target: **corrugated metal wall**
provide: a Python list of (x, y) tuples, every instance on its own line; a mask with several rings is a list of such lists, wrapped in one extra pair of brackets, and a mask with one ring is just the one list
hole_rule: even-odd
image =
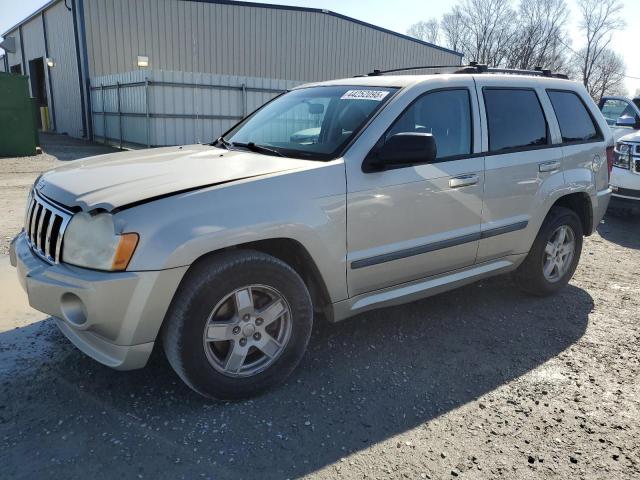
[[(56, 62), (54, 68), (48, 68), (45, 64), (45, 81), (50, 109), (52, 104), (51, 99), (53, 89), (54, 112), (49, 113), (55, 116), (56, 132), (65, 133), (75, 137), (81, 137), (83, 133), (82, 122), (82, 112), (73, 25), (73, 14), (65, 8), (64, 2), (59, 2), (44, 10), (44, 14), (47, 30), (47, 37), (50, 57)], [(24, 43), (25, 63), (22, 70), (24, 74), (29, 75), (29, 61), (36, 58), (46, 59), (44, 32), (42, 17), (40, 13), (22, 26), (22, 34)], [(20, 41), (19, 28), (6, 35), (16, 38), (16, 53), (8, 53), (9, 65), (22, 64), (21, 50), (23, 46)], [(49, 82), (51, 76), (51, 89)]]
[(40, 16), (39, 16), (22, 26), (24, 45), (25, 59), (27, 70), (29, 66), (28, 64), (30, 60), (41, 57), (45, 58), (45, 53), (44, 38), (42, 20)]
[[(11, 32), (6, 36), (8, 37), (10, 36), (15, 38), (16, 52), (7, 52), (8, 62), (10, 68), (16, 65), (22, 65), (21, 49), (22, 47), (20, 40), (19, 30), (17, 29)], [(24, 67), (23, 72), (24, 74)]]
[[(89, 116), (98, 137), (104, 136), (119, 139), (120, 118), (123, 132), (130, 137), (125, 142), (158, 145), (187, 143), (208, 139), (223, 132), (245, 112), (238, 109), (242, 83), (251, 88), (282, 90), (302, 82), (343, 77), (370, 71), (375, 68), (392, 68), (410, 65), (459, 64), (461, 57), (457, 54), (330, 13), (272, 6), (237, 5), (204, 1), (162, 0), (78, 0), (77, 5), (84, 4), (89, 75), (94, 85), (151, 75), (153, 81), (226, 85), (233, 88), (182, 87), (153, 85), (150, 89), (151, 114), (148, 137), (146, 117), (105, 115), (106, 121)], [(83, 135), (81, 95), (72, 14), (61, 0), (44, 7), (49, 53), (57, 65), (46, 72), (51, 78), (57, 131), (78, 137)], [(25, 53), (24, 71), (27, 75), (31, 58), (46, 57), (42, 17), (38, 14), (22, 25)], [(142, 89), (138, 86), (121, 89), (121, 108), (131, 108), (131, 114), (144, 112), (137, 97)], [(276, 93), (272, 92), (246, 91), (247, 111), (252, 110)], [(17, 53), (8, 54), (9, 66), (22, 63), (19, 31), (16, 29), (8, 34), (16, 38)], [(137, 55), (149, 56), (151, 73), (137, 70)], [(91, 95), (94, 112), (99, 112), (102, 99), (94, 90)], [(109, 90), (104, 97), (106, 109), (113, 108), (114, 90)]]
[(321, 80), (349, 76), (370, 71), (375, 68), (388, 68), (426, 64), (459, 64), (461, 59), (458, 55), (328, 14), (305, 11), (176, 0), (85, 0), (85, 14), (91, 77), (130, 71), (136, 68), (137, 55), (150, 56), (150, 67), (157, 70), (214, 73), (266, 78), (280, 78), (305, 81)]
[(49, 70), (52, 80), (55, 104), (56, 128), (58, 132), (65, 133), (75, 137), (81, 137), (83, 133), (82, 118), (82, 108), (80, 96), (80, 92), (73, 25), (73, 14), (66, 9), (64, 2), (60, 2), (45, 11), (45, 17), (49, 47), (49, 53), (57, 65)]
[(139, 71), (92, 78), (93, 129), (95, 137), (99, 140), (107, 142), (116, 145), (131, 146), (150, 145), (154, 146), (184, 144), (212, 141), (236, 123), (244, 116), (256, 109), (279, 93), (295, 86), (300, 82), (283, 80), (197, 73), (150, 71)]

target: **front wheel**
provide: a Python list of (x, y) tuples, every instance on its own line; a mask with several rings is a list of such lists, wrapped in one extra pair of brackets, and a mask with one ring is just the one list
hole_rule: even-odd
[(583, 231), (580, 219), (572, 210), (562, 207), (553, 207), (544, 221), (531, 249), (525, 260), (515, 273), (515, 277), (521, 289), (531, 294), (543, 296), (555, 293), (565, 286), (572, 277), (577, 267), (581, 253), (583, 241)]
[(287, 264), (269, 255), (253, 251), (232, 251), (215, 256), (192, 267), (183, 281), (169, 312), (162, 334), (164, 348), (170, 364), (186, 384), (205, 397), (232, 400), (253, 396), (284, 381), (300, 361), (307, 347), (312, 327), (312, 306), (309, 292), (299, 275)]

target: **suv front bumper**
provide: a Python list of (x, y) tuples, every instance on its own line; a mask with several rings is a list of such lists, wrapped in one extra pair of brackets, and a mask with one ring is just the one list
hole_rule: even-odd
[(143, 367), (147, 362), (166, 312), (182, 278), (188, 266), (158, 271), (130, 272), (102, 272), (61, 264), (52, 265), (42, 260), (31, 251), (23, 231), (11, 242), (10, 259), (12, 265), (17, 268), (19, 280), (33, 308), (54, 317), (57, 326), (74, 345), (86, 354), (103, 364), (119, 370), (129, 370)]

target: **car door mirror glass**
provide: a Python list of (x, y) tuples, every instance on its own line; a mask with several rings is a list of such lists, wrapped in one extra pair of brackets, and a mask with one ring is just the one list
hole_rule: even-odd
[(622, 116), (618, 118), (616, 122), (616, 126), (620, 127), (624, 127), (635, 128), (638, 122), (637, 122), (636, 118), (635, 118), (631, 116)]

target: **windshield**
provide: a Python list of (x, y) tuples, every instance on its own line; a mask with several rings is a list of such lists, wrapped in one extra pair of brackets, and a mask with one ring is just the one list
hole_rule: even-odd
[(246, 148), (266, 154), (274, 154), (297, 158), (325, 160), (336, 158), (347, 144), (392, 95), (398, 89), (375, 87), (330, 86), (305, 88), (289, 92), (275, 99), (236, 126), (221, 139), (228, 148)]

